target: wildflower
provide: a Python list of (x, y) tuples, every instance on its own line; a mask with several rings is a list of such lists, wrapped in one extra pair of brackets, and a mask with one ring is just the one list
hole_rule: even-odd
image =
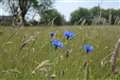
[(59, 40), (55, 39), (54, 38), (51, 42), (54, 47), (57, 48), (63, 48), (64, 47), (63, 43)]
[(88, 53), (89, 53), (93, 52), (94, 48), (93, 46), (89, 44), (85, 44), (83, 47), (85, 52)]
[(51, 38), (55, 37), (56, 33), (57, 32), (51, 32), (50, 35)]
[(75, 33), (73, 32), (66, 31), (65, 33), (64, 31), (64, 36), (67, 40), (71, 40), (75, 35)]

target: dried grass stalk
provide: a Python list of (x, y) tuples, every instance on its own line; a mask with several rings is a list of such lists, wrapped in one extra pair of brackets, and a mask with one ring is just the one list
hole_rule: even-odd
[(37, 37), (39, 34), (39, 32), (34, 33), (33, 35), (29, 36), (29, 38), (23, 40), (21, 45), (20, 48), (21, 49), (22, 49), (28, 44), (31, 42), (35, 41)]
[(33, 74), (36, 73), (37, 70), (43, 70), (44, 69), (45, 71), (45, 68), (43, 67), (48, 66), (50, 65), (49, 60), (44, 60), (46, 61), (42, 61), (32, 72)]
[(89, 62), (87, 60), (84, 64), (85, 72), (84, 76), (85, 74), (85, 80), (89, 80), (90, 78), (90, 73)]
[(111, 61), (112, 69), (112, 73), (115, 74), (117, 73), (116, 68), (116, 63), (119, 51), (120, 47), (120, 39), (119, 39), (115, 46), (115, 48), (113, 52), (112, 53)]

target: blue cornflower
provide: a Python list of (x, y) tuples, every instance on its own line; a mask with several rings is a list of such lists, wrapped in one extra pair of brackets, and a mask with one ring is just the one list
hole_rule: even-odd
[(56, 48), (63, 48), (65, 46), (63, 44), (60, 40), (54, 39), (51, 41), (51, 44)]
[(83, 47), (85, 52), (88, 53), (89, 53), (93, 52), (94, 48), (93, 46), (89, 44), (85, 44)]
[(75, 35), (75, 34), (76, 33), (67, 31), (65, 32), (64, 33), (64, 37), (68, 40), (72, 39)]
[(51, 39), (52, 38), (56, 35), (56, 32), (51, 32), (50, 35)]

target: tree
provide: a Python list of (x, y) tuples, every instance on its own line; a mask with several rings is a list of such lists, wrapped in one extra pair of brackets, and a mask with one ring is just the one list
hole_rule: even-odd
[(90, 9), (91, 15), (93, 17), (92, 24), (98, 24), (96, 25), (100, 24), (98, 25), (105, 24), (106, 24), (108, 17), (108, 12), (104, 9), (100, 8), (100, 6), (95, 6), (97, 7), (94, 7)]
[(118, 22), (119, 20), (120, 22), (120, 9), (116, 10), (118, 9), (109, 9), (107, 10), (111, 13), (108, 14), (111, 14), (111, 24), (117, 24)]
[(21, 17), (22, 21), (22, 23), (25, 23), (26, 22), (25, 17), (25, 16), (29, 10), (31, 6), (32, 7), (35, 9), (39, 9), (39, 11), (42, 11), (49, 8), (47, 7), (50, 7), (52, 5), (53, 1), (54, 0), (2, 0), (0, 1), (4, 4), (2, 5), (6, 5), (6, 8), (10, 10), (8, 11), (12, 14), (13, 18), (14, 16), (17, 20), (18, 16)]
[(100, 12), (101, 8), (99, 6), (95, 6), (97, 7), (94, 7), (90, 9), (91, 15), (92, 16), (97, 17), (95, 16), (100, 16)]
[(41, 13), (41, 22), (42, 24), (51, 25), (60, 25), (64, 24), (65, 21), (64, 18), (57, 10), (53, 9), (48, 9), (50, 10), (47, 10)]
[(84, 24), (82, 23), (90, 25), (91, 24), (101, 24), (99, 25), (104, 24), (111, 24), (109, 25), (114, 24), (120, 24), (120, 9), (104, 9), (99, 7), (101, 6), (96, 6), (98, 7), (94, 7), (88, 10), (89, 9), (83, 8), (79, 8), (79, 9), (72, 12), (71, 15), (70, 23), (73, 24), (78, 24), (76, 25), (80, 24)]
[(82, 24), (83, 22), (88, 24), (92, 23), (90, 22), (91, 20), (90, 21), (91, 18), (90, 13), (88, 9), (84, 8), (79, 8), (79, 9), (71, 13), (71, 19), (70, 20), (71, 24)]

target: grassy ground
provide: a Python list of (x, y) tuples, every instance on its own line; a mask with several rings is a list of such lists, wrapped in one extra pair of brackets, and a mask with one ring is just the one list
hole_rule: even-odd
[[(111, 72), (111, 67), (110, 63), (109, 63), (105, 65), (101, 65), (101, 61), (105, 56), (109, 55), (112, 51), (116, 42), (120, 36), (120, 27), (118, 26), (91, 26), (83, 27), (75, 26), (67, 27), (63, 26), (65, 27), (45, 27), (28, 27), (22, 28), (18, 30), (10, 27), (0, 27), (0, 80), (84, 80), (87, 78), (86, 75), (86, 69), (83, 65), (86, 60), (90, 61), (89, 62), (89, 72), (88, 76), (89, 80), (120, 80), (120, 74), (113, 76)], [(66, 30), (75, 32), (76, 34), (75, 38), (68, 42), (68, 43), (69, 44), (65, 43), (65, 47), (70, 48), (72, 48), (72, 52), (71, 52), (69, 57), (65, 57), (65, 49), (61, 49), (55, 50), (54, 49), (50, 44), (50, 40), (49, 33), (53, 31), (57, 32), (57, 38), (64, 42), (63, 33)], [(91, 54), (86, 54), (81, 47), (82, 47), (85, 42), (92, 44), (95, 48), (93, 53)], [(35, 68), (42, 62), (44, 63), (47, 60), (49, 60), (48, 64), (44, 65), (45, 66), (38, 68), (40, 69)], [(21, 49), (21, 46), (25, 40), (30, 40), (28, 44)], [(118, 58), (117, 67), (119, 71), (120, 69), (120, 58)], [(30, 36), (33, 36), (34, 40), (31, 40)], [(110, 57), (107, 58), (106, 61), (110, 60)], [(55, 74), (55, 78), (51, 78), (54, 76)], [(32, 72), (35, 71), (34, 73)]]

